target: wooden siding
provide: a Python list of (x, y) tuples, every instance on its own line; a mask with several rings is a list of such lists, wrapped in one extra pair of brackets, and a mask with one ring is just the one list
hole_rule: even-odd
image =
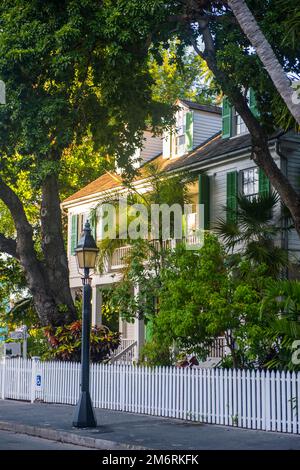
[[(242, 157), (238, 160), (226, 163), (221, 163), (210, 169), (207, 172), (211, 179), (210, 183), (211, 193), (211, 205), (210, 212), (211, 228), (218, 218), (222, 218), (225, 216), (224, 207), (226, 204), (227, 180), (227, 173), (233, 171), (238, 171), (239, 192), (241, 188), (241, 183), (240, 172), (246, 169), (256, 167), (255, 163), (247, 157)], [(274, 159), (279, 166), (280, 163), (280, 159), (274, 155)], [(279, 215), (279, 206), (274, 216)]]
[(222, 122), (221, 116), (217, 114), (194, 110), (194, 125), (193, 144), (193, 148), (195, 148), (208, 139), (217, 132), (221, 130)]
[[(291, 183), (298, 192), (300, 191), (300, 142), (299, 144), (300, 136), (297, 143), (293, 140), (289, 142), (288, 140), (283, 141), (281, 150), (287, 159), (285, 164), (288, 178)], [(288, 248), (293, 252), (295, 252), (295, 256), (299, 262), (300, 254), (300, 238), (296, 231), (297, 230), (291, 230), (288, 234)]]
[(163, 152), (163, 144), (162, 137), (158, 136), (153, 136), (151, 132), (147, 131), (144, 134), (145, 141), (144, 142), (144, 146), (140, 153), (143, 163), (148, 161)]

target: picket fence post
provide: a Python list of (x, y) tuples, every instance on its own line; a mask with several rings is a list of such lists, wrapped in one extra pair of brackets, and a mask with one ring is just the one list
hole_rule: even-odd
[(37, 364), (39, 360), (39, 358), (37, 357), (32, 357), (31, 364), (32, 368), (31, 369), (31, 399), (31, 403), (33, 403), (35, 402), (36, 394), (36, 380)]
[(2, 359), (2, 375), (1, 398), (3, 401), (5, 398), (5, 386), (6, 368), (6, 356), (4, 355)]

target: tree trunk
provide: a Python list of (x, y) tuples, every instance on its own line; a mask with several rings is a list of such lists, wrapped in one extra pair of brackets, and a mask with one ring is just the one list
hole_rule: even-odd
[(297, 97), (293, 99), (293, 95), (296, 93), (293, 89), (290, 82), (270, 45), (244, 0), (226, 0), (232, 10), (241, 28), (256, 51), (265, 68), (273, 82), (278, 92), (284, 101), (295, 120), (300, 124), (300, 105)]
[(43, 185), (42, 190), (41, 218), (42, 240), (42, 249), (44, 256), (45, 271), (50, 291), (55, 299), (57, 305), (61, 306), (68, 314), (70, 318), (74, 320), (76, 316), (75, 309), (69, 286), (69, 273), (68, 264), (63, 235), (59, 194), (57, 178), (54, 174), (46, 178)]
[[(13, 190), (0, 178), (0, 198), (9, 209), (13, 219), (17, 233), (17, 237), (16, 241), (5, 238), (1, 233), (0, 238), (0, 249), (19, 260), (24, 271), (28, 287), (33, 297), (34, 304), (41, 323), (44, 326), (50, 325), (55, 326), (70, 322), (75, 319), (75, 308), (70, 294), (69, 299), (69, 303), (63, 303), (66, 307), (64, 312), (60, 307), (62, 297), (67, 294), (61, 294), (60, 288), (56, 282), (55, 289), (50, 283), (46, 264), (39, 260), (34, 247), (33, 230), (27, 219), (22, 203)], [(68, 275), (64, 281), (68, 283)], [(65, 292), (65, 284), (61, 290)], [(61, 250), (61, 246), (57, 248)]]

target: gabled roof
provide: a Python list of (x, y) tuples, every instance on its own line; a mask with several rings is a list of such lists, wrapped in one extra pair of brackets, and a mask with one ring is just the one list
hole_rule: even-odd
[[(225, 157), (230, 156), (234, 153), (245, 150), (252, 146), (251, 137), (250, 133), (243, 134), (239, 136), (230, 138), (222, 138), (221, 131), (213, 136), (207, 141), (203, 143), (197, 148), (188, 154), (178, 158), (175, 160), (169, 159), (170, 164), (167, 169), (168, 171), (188, 167), (197, 163), (201, 163), (202, 161), (206, 161), (216, 157)], [(269, 141), (278, 138), (285, 133), (282, 131), (278, 131), (269, 136)]]
[(111, 172), (107, 172), (98, 178), (64, 200), (63, 203), (71, 202), (71, 201), (83, 198), (104, 191), (115, 188), (122, 185), (122, 180), (118, 175), (110, 173)]
[(218, 114), (222, 115), (222, 108), (214, 105), (206, 105), (200, 104), (196, 102), (190, 100), (180, 99), (179, 101), (191, 109), (194, 109), (207, 112)]
[[(251, 148), (251, 137), (249, 133), (233, 138), (223, 138), (220, 131), (201, 144), (195, 149), (186, 155), (175, 158), (168, 159), (164, 159), (161, 154), (147, 162), (141, 167), (134, 181), (138, 181), (147, 178), (147, 166), (151, 163), (156, 163), (160, 169), (167, 172), (187, 168), (210, 160), (216, 157), (229, 157), (234, 153)], [(108, 172), (103, 175), (63, 201), (64, 204), (73, 201), (100, 193), (111, 189), (115, 189), (123, 185), (121, 176)], [(279, 131), (270, 136), (269, 141), (276, 139), (284, 134), (284, 131)]]

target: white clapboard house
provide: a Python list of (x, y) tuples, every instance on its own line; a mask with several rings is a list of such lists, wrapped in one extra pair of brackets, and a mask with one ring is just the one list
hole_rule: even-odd
[[(247, 128), (228, 101), (224, 99), (222, 109), (215, 106), (203, 105), (185, 100), (179, 100), (180, 109), (177, 111), (175, 128), (161, 137), (153, 137), (149, 131), (145, 132), (143, 149), (136, 154), (141, 160), (141, 176), (133, 183), (138, 191), (145, 191), (148, 182), (143, 174), (143, 164), (149, 161), (158, 162), (166, 172), (187, 171), (195, 175), (195, 183), (190, 185), (191, 200), (205, 205), (203, 226), (207, 229), (211, 228), (219, 217), (224, 215), (224, 206), (234, 204), (236, 194), (243, 193), (250, 196), (270, 190), (269, 182), (261, 170), (256, 166), (251, 158), (251, 140)], [(81, 279), (77, 269), (74, 250), (79, 239), (85, 220), (90, 217), (91, 210), (102, 200), (106, 201), (109, 196), (124, 191), (120, 174), (106, 173), (71, 196), (62, 203), (63, 210), (68, 213), (68, 253), (71, 289), (74, 295), (81, 289)], [(269, 144), (272, 155), (277, 164), (296, 187), (300, 182), (300, 135), (279, 131), (270, 137)], [(124, 266), (124, 258), (130, 247), (124, 246), (116, 249), (106, 263), (102, 273), (93, 275), (92, 286), (93, 290), (92, 319), (93, 324), (102, 324), (101, 304), (104, 290), (121, 279)], [(119, 330), (122, 334), (122, 342), (115, 360), (138, 359), (140, 350), (148, 336), (143, 320), (137, 320), (133, 323), (128, 323), (119, 318)], [(280, 243), (294, 255), (295, 264), (300, 252), (300, 241), (294, 230), (287, 232), (283, 230)], [(249, 100), (251, 109), (255, 113), (255, 99), (250, 91)], [(101, 232), (100, 219), (94, 233), (99, 240)]]

